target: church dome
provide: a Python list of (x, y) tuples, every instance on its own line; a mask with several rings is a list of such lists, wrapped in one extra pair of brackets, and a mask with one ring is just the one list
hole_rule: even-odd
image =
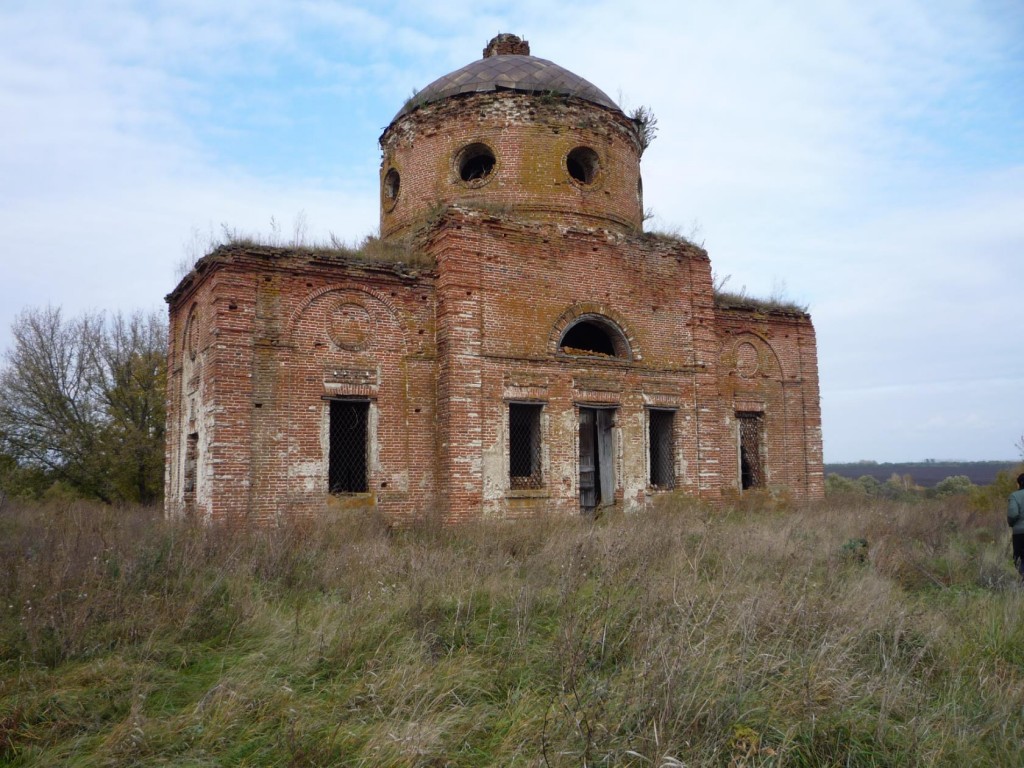
[(627, 116), (605, 93), (586, 80), (549, 61), (531, 56), (528, 43), (515, 35), (502, 34), (488, 42), (482, 59), (436, 80), (405, 104), (379, 138), (382, 157), (380, 173), (381, 237), (400, 237), (435, 220), (438, 211), (455, 204), (498, 211), (523, 221), (557, 223), (561, 226), (600, 227), (622, 231), (640, 231), (643, 213), (639, 163), (642, 148), (636, 120)]
[(605, 93), (585, 79), (548, 60), (529, 55), (529, 43), (514, 35), (502, 34), (493, 39), (484, 50), (484, 57), (437, 79), (413, 96), (394, 117), (397, 119), (424, 105), (462, 94), (489, 92), (503, 90), (579, 98), (612, 110), (620, 111), (614, 101)]

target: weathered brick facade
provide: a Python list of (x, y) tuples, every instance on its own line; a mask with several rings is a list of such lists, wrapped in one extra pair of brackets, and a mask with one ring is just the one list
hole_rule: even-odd
[(447, 520), (587, 511), (611, 504), (640, 511), (662, 493), (683, 493), (714, 499), (752, 486), (786, 490), (799, 499), (820, 497), (823, 487), (815, 334), (807, 313), (716, 301), (707, 252), (689, 242), (642, 233), (642, 127), (585, 80), (529, 53), (526, 42), (503, 34), (485, 48), (485, 58), (430, 85), (400, 111), (381, 137), (381, 258), (332, 250), (234, 244), (209, 253), (168, 297), (170, 316), (167, 511), (210, 519), (267, 521), (349, 507), (374, 508), (398, 522), (437, 512)]

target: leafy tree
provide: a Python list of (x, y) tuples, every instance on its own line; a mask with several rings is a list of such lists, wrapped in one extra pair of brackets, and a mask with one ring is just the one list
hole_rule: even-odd
[(856, 480), (864, 494), (871, 496), (876, 496), (880, 494), (882, 484), (878, 479), (870, 475), (863, 475)]
[(825, 480), (825, 489), (827, 494), (863, 494), (863, 488), (855, 480), (842, 476), (837, 473), (829, 473)]
[(41, 498), (54, 481), (48, 474), (45, 469), (19, 465), (15, 458), (5, 453), (0, 453), (0, 510), (9, 498)]
[(109, 502), (120, 501), (154, 502), (162, 495), (164, 422), (166, 326), (159, 314), (107, 315), (91, 312), (68, 320), (57, 307), (24, 310), (11, 325), (14, 344), (0, 365), (0, 450), (15, 461), (20, 470), (43, 473), (53, 481), (61, 481), (79, 493)]
[(901, 476), (894, 472), (886, 482), (881, 485), (879, 491), (880, 495), (886, 498), (894, 500), (907, 501), (918, 498), (912, 478), (909, 474)]
[(117, 497), (151, 504), (161, 497), (164, 471), (164, 451), (167, 329), (163, 316), (135, 314), (127, 318), (115, 314), (107, 324), (98, 351), (99, 360), (96, 369), (106, 417), (100, 435), (100, 444), (115, 470), (110, 473), (109, 481)]
[(970, 478), (964, 475), (956, 475), (947, 477), (940, 481), (935, 485), (934, 492), (937, 497), (943, 497), (969, 494), (974, 487)]

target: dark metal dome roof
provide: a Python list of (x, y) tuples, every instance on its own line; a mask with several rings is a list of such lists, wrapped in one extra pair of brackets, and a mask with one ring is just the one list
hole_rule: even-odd
[(461, 94), (505, 90), (576, 97), (619, 112), (619, 107), (605, 93), (583, 78), (550, 61), (528, 55), (489, 55), (436, 80), (413, 96), (394, 117), (396, 119), (426, 104)]

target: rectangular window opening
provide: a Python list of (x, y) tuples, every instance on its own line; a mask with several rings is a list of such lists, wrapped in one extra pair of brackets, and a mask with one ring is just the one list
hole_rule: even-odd
[(736, 413), (739, 426), (739, 448), (741, 488), (745, 490), (765, 486), (765, 477), (762, 446), (763, 417), (760, 413), (744, 413)]
[(187, 502), (194, 502), (196, 489), (196, 481), (198, 465), (198, 433), (188, 433), (187, 438), (185, 456), (183, 479), (182, 483), (184, 498)]
[(674, 411), (650, 409), (648, 413), (649, 417), (649, 460), (650, 472), (649, 481), (651, 486), (660, 489), (673, 489), (675, 484), (673, 434)]
[(330, 494), (361, 493), (368, 491), (368, 424), (369, 402), (350, 400), (330, 400), (329, 433), (328, 486)]
[(510, 485), (512, 489), (534, 489), (543, 487), (542, 462), (541, 416), (543, 406), (538, 404), (509, 403), (509, 463)]

